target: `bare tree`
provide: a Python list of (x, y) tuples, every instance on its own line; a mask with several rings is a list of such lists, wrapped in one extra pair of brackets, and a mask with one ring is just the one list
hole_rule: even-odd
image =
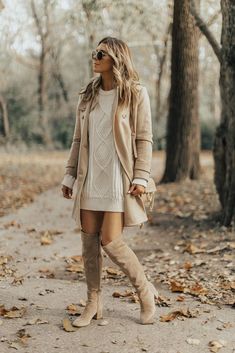
[(0, 0), (0, 11), (2, 11), (3, 10), (5, 6), (2, 1), (3, 0)]
[(61, 61), (60, 59), (62, 46), (59, 46), (55, 47), (51, 46), (50, 51), (50, 55), (52, 59), (52, 74), (55, 80), (57, 81), (60, 88), (61, 92), (63, 98), (66, 103), (69, 103), (69, 96), (68, 91), (66, 87), (65, 81), (62, 73), (61, 66)]
[(38, 76), (38, 103), (39, 117), (42, 124), (43, 134), (43, 140), (46, 145), (51, 145), (52, 141), (50, 131), (48, 118), (48, 114), (46, 108), (47, 103), (46, 80), (46, 59), (50, 49), (50, 47), (48, 44), (48, 39), (50, 31), (50, 7), (52, 6), (49, 1), (43, 0), (43, 14), (45, 19), (44, 24), (37, 11), (34, 0), (31, 0), (31, 7), (32, 13), (35, 23), (37, 30), (38, 36), (40, 43), (39, 63)]
[(0, 112), (2, 112), (3, 122), (3, 133), (5, 137), (9, 137), (10, 133), (10, 131), (8, 115), (7, 105), (5, 100), (3, 96), (1, 94), (0, 96)]
[[(92, 27), (92, 22), (97, 22), (95, 21), (94, 20), (94, 12), (98, 10), (98, 7), (97, 0), (82, 0), (82, 7), (86, 17), (86, 22), (85, 26), (86, 30), (87, 40), (88, 51), (90, 52), (94, 49), (95, 41), (95, 30), (93, 25)], [(92, 59), (90, 54), (89, 59), (88, 67), (89, 69), (89, 75), (90, 77), (94, 76), (94, 74), (92, 64)]]
[(195, 18), (198, 26), (202, 33), (205, 35), (220, 63), (220, 78), (219, 82), (220, 86), (221, 102), (222, 107), (221, 112), (221, 121), (216, 130), (213, 151), (215, 166), (214, 180), (222, 208), (222, 223), (226, 226), (230, 225), (235, 215), (235, 127), (235, 8), (233, 0), (221, 0), (222, 20), (221, 47), (213, 34), (209, 29), (207, 25), (199, 15), (195, 7), (194, 1), (191, 0), (191, 11)]

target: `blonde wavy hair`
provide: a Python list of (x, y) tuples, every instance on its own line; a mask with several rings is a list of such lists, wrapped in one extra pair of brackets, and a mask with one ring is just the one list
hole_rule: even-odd
[[(98, 44), (104, 43), (106, 46), (107, 52), (113, 60), (113, 71), (115, 83), (119, 88), (119, 101), (120, 105), (126, 105), (130, 104), (132, 96), (134, 101), (137, 96), (138, 90), (137, 86), (140, 84), (138, 74), (135, 69), (133, 63), (130, 50), (127, 44), (123, 41), (117, 38), (108, 36), (102, 39)], [(93, 77), (86, 87), (81, 90), (79, 94), (83, 95), (83, 101), (88, 101), (92, 99), (97, 94), (102, 81), (101, 74), (97, 77)]]

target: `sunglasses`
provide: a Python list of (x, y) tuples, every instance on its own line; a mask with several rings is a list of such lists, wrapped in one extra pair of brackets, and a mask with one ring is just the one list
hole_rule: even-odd
[(97, 60), (102, 60), (104, 56), (108, 55), (105, 51), (101, 50), (98, 51), (94, 50), (92, 52), (92, 59)]

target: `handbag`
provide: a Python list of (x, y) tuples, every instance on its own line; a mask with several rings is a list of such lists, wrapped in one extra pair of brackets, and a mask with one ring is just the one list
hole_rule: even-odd
[(146, 208), (151, 212), (152, 212), (154, 205), (156, 193), (157, 190), (155, 182), (153, 178), (151, 177), (149, 177), (149, 180), (146, 187), (144, 192), (141, 196), (142, 199), (144, 203), (145, 207)]

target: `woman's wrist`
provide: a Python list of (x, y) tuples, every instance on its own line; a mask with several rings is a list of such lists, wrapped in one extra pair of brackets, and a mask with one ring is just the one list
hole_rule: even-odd
[(76, 179), (72, 175), (68, 174), (65, 174), (63, 179), (61, 183), (61, 185), (64, 185), (70, 188), (71, 189), (73, 189), (73, 186)]
[(145, 187), (147, 186), (147, 180), (142, 178), (134, 178), (132, 182), (132, 184), (136, 184), (141, 185)]

